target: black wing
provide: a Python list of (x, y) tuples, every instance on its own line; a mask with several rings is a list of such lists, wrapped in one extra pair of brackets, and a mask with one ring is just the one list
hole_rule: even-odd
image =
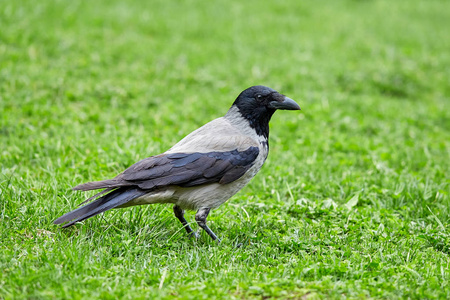
[(259, 154), (259, 148), (251, 147), (244, 151), (235, 150), (226, 152), (190, 153), (181, 153), (163, 154), (145, 159), (133, 165), (114, 179), (96, 182), (85, 183), (74, 188), (76, 190), (90, 190), (103, 188), (107, 189), (90, 198), (86, 201), (96, 198), (96, 200), (64, 215), (54, 221), (55, 225), (67, 222), (63, 227), (71, 226), (76, 223), (94, 216), (107, 210), (117, 207), (144, 195), (153, 189), (164, 186), (175, 185), (183, 187), (191, 187), (208, 183), (214, 183), (227, 184), (239, 179), (254, 163)]
[(250, 147), (244, 151), (233, 150), (224, 152), (192, 153), (175, 153), (163, 154), (147, 158), (131, 166), (114, 179), (97, 182), (92, 182), (80, 185), (74, 188), (77, 190), (88, 190), (104, 188), (115, 188), (125, 186), (136, 186), (144, 190), (151, 190), (159, 187), (173, 185), (184, 187), (190, 187), (208, 183), (216, 183), (225, 184), (230, 183), (240, 178), (254, 163), (259, 154), (259, 147)]

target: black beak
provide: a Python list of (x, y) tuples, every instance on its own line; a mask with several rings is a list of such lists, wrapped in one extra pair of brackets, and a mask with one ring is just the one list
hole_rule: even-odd
[(285, 96), (284, 97), (282, 101), (273, 101), (269, 102), (269, 107), (276, 109), (285, 110), (301, 110), (300, 106), (293, 100)]

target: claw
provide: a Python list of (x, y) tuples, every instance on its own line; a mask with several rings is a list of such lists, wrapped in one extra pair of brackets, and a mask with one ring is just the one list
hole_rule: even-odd
[(192, 239), (193, 238), (197, 240), (198, 240), (200, 236), (197, 232), (193, 231), (189, 233), (189, 237)]
[(195, 218), (199, 226), (208, 233), (208, 234), (213, 240), (217, 240), (220, 244), (221, 241), (215, 234), (206, 224), (206, 220), (209, 213), (210, 212), (210, 208), (202, 208), (200, 209), (199, 209), (195, 216)]

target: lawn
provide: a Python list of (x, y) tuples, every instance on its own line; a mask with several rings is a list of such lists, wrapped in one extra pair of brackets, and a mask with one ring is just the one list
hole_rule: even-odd
[[(450, 299), (450, 101), (450, 2), (442, 0), (290, 1), (125, 1), (0, 0), (0, 299), (302, 299), (381, 298)], [(70, 190), (82, 182), (111, 178), (139, 159), (163, 152), (188, 133), (225, 113), (241, 90), (256, 84), (268, 85), (300, 103), (302, 112), (277, 112), (271, 121), (270, 154), (265, 166), (246, 188), (209, 215), (208, 223), (223, 241), (218, 245), (203, 232), (198, 240), (190, 240), (168, 204), (109, 211), (65, 230), (51, 223), (91, 195)], [(195, 230), (194, 212), (186, 214)]]

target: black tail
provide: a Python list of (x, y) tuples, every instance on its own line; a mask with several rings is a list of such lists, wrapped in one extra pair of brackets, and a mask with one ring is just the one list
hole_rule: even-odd
[(64, 225), (63, 228), (71, 226), (78, 222), (82, 221), (89, 218), (108, 210), (116, 207), (126, 203), (147, 193), (139, 188), (121, 187), (116, 189), (90, 203), (72, 211), (60, 217), (54, 221), (54, 224), (61, 224), (70, 221), (70, 222)]

